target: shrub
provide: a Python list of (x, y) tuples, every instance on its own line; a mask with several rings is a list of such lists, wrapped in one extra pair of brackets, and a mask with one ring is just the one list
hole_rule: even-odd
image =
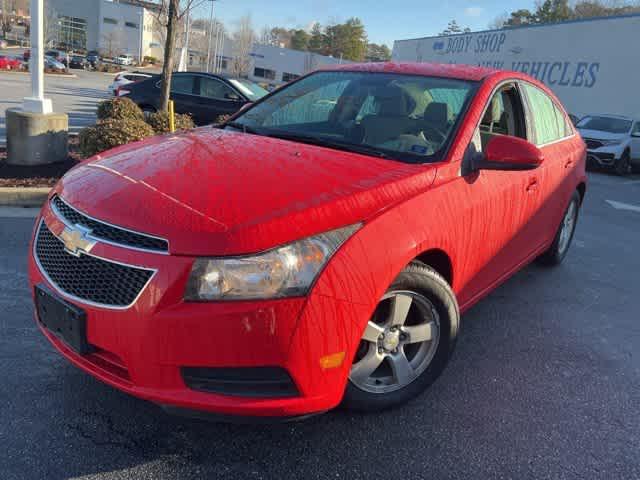
[[(155, 112), (148, 116), (146, 120), (147, 122), (157, 134), (169, 133), (169, 116), (168, 112)], [(186, 130), (194, 128), (195, 126), (194, 122), (189, 114), (175, 114), (175, 126), (176, 130)]]
[(144, 116), (142, 111), (131, 99), (124, 97), (115, 97), (99, 103), (97, 110), (97, 116), (99, 120), (115, 119), (122, 120), (137, 120), (144, 121)]
[(143, 58), (143, 62), (146, 63), (155, 64), (159, 61), (158, 60), (156, 57), (152, 56), (144, 56)]
[(232, 115), (230, 114), (222, 114), (224, 115), (219, 115), (216, 119), (213, 124), (216, 125), (220, 125), (226, 122), (230, 119)]
[(148, 124), (141, 120), (135, 119), (108, 119), (99, 122), (95, 125), (82, 130), (79, 135), (79, 147), (82, 154), (85, 158), (115, 147), (146, 138), (154, 135), (154, 131)]

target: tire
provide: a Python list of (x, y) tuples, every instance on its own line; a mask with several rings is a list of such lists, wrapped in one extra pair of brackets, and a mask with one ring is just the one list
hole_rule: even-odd
[(157, 112), (157, 111), (154, 107), (147, 105), (145, 105), (141, 107), (141, 109), (142, 111), (145, 119), (149, 119), (147, 118), (152, 114)]
[[(553, 242), (549, 249), (537, 258), (537, 262), (543, 265), (552, 266), (559, 265), (564, 259), (571, 245), (578, 219), (581, 202), (580, 195), (576, 189), (573, 194), (563, 216), (563, 218), (554, 238)], [(573, 215), (573, 219), (569, 218)]]
[(353, 410), (369, 412), (383, 410), (400, 405), (417, 396), (433, 383), (445, 368), (454, 350), (460, 326), (459, 308), (453, 291), (441, 275), (425, 264), (413, 262), (402, 271), (387, 291), (367, 325), (354, 360), (342, 403), (343, 407)]
[(614, 170), (617, 175), (623, 176), (629, 174), (631, 170), (630, 156), (630, 152), (626, 149), (625, 151), (619, 160), (615, 163)]

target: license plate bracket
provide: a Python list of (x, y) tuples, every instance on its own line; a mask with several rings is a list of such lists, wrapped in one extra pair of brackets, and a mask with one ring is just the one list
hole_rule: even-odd
[(34, 289), (35, 291), (35, 303), (39, 322), (50, 332), (79, 354), (89, 354), (93, 349), (87, 340), (86, 327), (86, 312), (72, 304), (65, 301), (56, 295), (44, 285), (36, 285)]

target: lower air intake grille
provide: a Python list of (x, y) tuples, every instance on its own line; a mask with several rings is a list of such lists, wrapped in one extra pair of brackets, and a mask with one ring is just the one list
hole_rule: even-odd
[(182, 367), (181, 371), (183, 379), (188, 388), (209, 393), (234, 396), (266, 398), (273, 398), (294, 397), (300, 395), (292, 379), (285, 369), (278, 367), (215, 368), (197, 367)]
[(80, 300), (104, 306), (123, 308), (132, 305), (155, 272), (137, 267), (123, 265), (83, 254), (77, 257), (65, 251), (64, 245), (48, 228), (42, 220), (39, 227), (35, 244), (35, 255), (40, 267), (54, 285), (63, 292)]

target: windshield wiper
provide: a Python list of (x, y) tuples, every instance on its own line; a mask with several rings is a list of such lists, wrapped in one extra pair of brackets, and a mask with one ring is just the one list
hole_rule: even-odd
[(227, 127), (227, 126), (240, 130), (244, 133), (259, 135), (263, 134), (262, 133), (257, 131), (257, 130), (244, 124), (239, 122), (232, 121), (224, 124), (223, 127)]
[(382, 158), (390, 158), (387, 154), (374, 147), (360, 144), (355, 144), (334, 139), (294, 133), (284, 132), (268, 132), (263, 135), (275, 138), (294, 141), (341, 150)]

